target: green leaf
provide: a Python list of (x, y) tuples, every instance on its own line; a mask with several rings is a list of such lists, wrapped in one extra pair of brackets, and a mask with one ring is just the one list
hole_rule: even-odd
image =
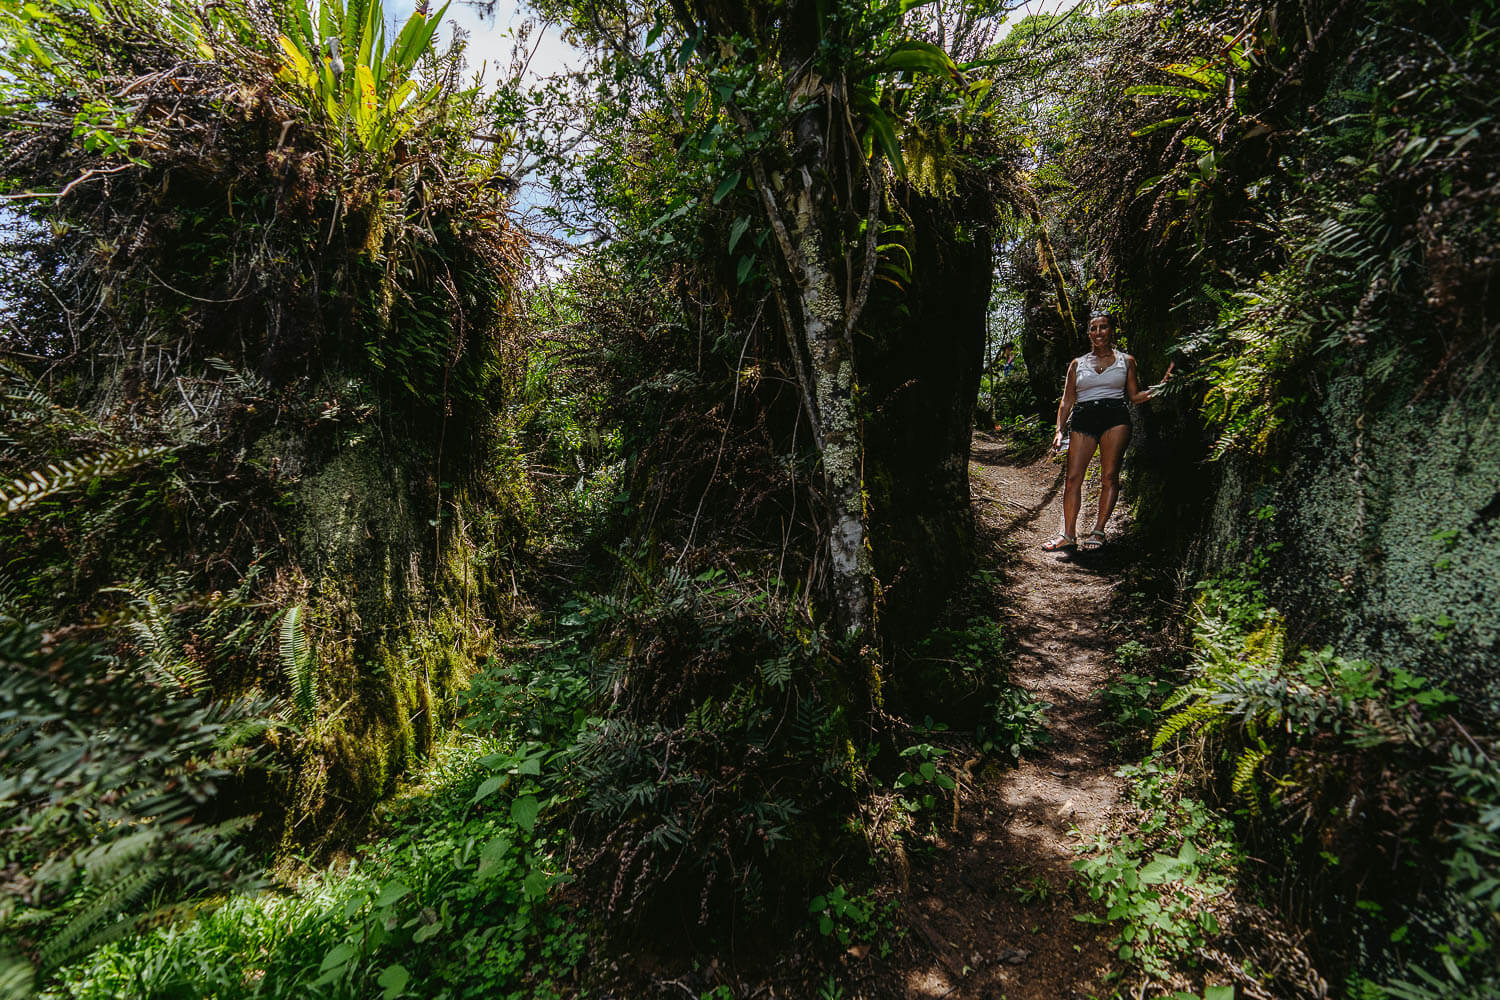
[(1145, 180), (1137, 187), (1134, 193), (1135, 197), (1140, 197), (1156, 187), (1165, 179), (1165, 175), (1156, 175)]
[(1179, 865), (1177, 859), (1158, 854), (1155, 859), (1142, 868), (1139, 873), (1139, 879), (1142, 884), (1159, 884), (1168, 880)]
[(1198, 65), (1178, 63), (1166, 65), (1162, 67), (1164, 71), (1191, 81), (1207, 88), (1221, 88), (1226, 82), (1226, 77), (1221, 71), (1213, 70), (1205, 64)]
[(696, 34), (685, 39), (679, 49), (677, 56), (677, 65), (679, 69), (685, 67), (699, 44), (700, 36)]
[(1203, 100), (1210, 100), (1213, 95), (1207, 91), (1199, 89), (1172, 85), (1138, 85), (1126, 89), (1125, 94), (1129, 96), (1173, 96), (1186, 99)]
[(1234, 1000), (1234, 988), (1231, 986), (1209, 986), (1205, 991), (1204, 1000)]
[(747, 281), (752, 269), (755, 259), (753, 255), (746, 255), (741, 257), (737, 269), (737, 283), (742, 285)]
[(742, 175), (741, 170), (735, 170), (721, 181), (714, 194), (712, 200), (715, 205), (721, 202), (740, 182)]
[(513, 801), (511, 807), (511, 817), (523, 830), (530, 832), (536, 825), (540, 810), (540, 806), (534, 796), (522, 796)]
[(538, 899), (545, 895), (552, 879), (546, 872), (539, 869), (533, 869), (526, 877), (523, 883), (523, 891), (526, 897), (531, 900)]
[(1141, 137), (1162, 129), (1178, 126), (1189, 120), (1191, 116), (1179, 116), (1166, 119), (1133, 131), (1129, 134), (1133, 137)]
[(320, 973), (326, 973), (340, 969), (347, 965), (357, 952), (353, 944), (345, 942), (334, 947), (325, 957), (319, 967)]
[(413, 932), (412, 939), (414, 943), (421, 943), (426, 941), (440, 933), (445, 929), (445, 924), (441, 921), (434, 921), (434, 922), (423, 925)]
[(733, 224), (730, 231), (728, 246), (728, 252), (732, 254), (736, 245), (748, 229), (751, 221), (746, 217), (739, 217)]
[(503, 789), (510, 781), (510, 775), (496, 775), (487, 779), (479, 785), (471, 801), (471, 805), (479, 802), (493, 794), (498, 790)]
[(398, 881), (387, 884), (382, 887), (375, 901), (375, 906), (382, 908), (389, 907), (407, 895), (412, 891), (409, 887)]
[(420, 13), (414, 12), (400, 34), (396, 43), (391, 50), (391, 67), (398, 78), (408, 75), (428, 46), (450, 4), (446, 3), (435, 15), (424, 19)]
[(383, 1000), (394, 1000), (403, 994), (410, 980), (410, 973), (401, 964), (394, 964), (387, 967), (380, 975), (376, 983), (384, 989)]
[(866, 110), (866, 116), (869, 128), (874, 140), (891, 164), (898, 178), (905, 179), (906, 173), (902, 151), (899, 143), (896, 138), (891, 117), (883, 109), (872, 107)]
[(921, 72), (957, 80), (962, 78), (956, 65), (947, 52), (938, 46), (928, 42), (908, 40), (898, 44), (886, 52), (876, 63), (874, 73), (899, 72)]
[(481, 850), (476, 876), (480, 878), (485, 878), (501, 866), (510, 851), (511, 843), (509, 836), (502, 834), (488, 842)]

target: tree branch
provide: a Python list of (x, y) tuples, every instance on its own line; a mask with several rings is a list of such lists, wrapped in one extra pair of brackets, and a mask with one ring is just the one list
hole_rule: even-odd
[(879, 211), (883, 200), (884, 174), (883, 170), (871, 170), (870, 175), (870, 201), (866, 219), (865, 257), (859, 286), (852, 302), (846, 310), (846, 338), (852, 342), (854, 328), (866, 304), (878, 263), (878, 245), (880, 228)]

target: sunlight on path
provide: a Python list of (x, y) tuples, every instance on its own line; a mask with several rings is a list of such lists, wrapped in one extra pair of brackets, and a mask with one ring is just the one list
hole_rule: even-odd
[(1044, 553), (1038, 545), (1055, 530), (1060, 505), (1061, 467), (1045, 459), (1028, 465), (1011, 465), (997, 440), (976, 435), (971, 471), (977, 518), (992, 561), (1006, 576), (1007, 608), (1015, 641), (1013, 680), (1052, 706), (1046, 714), (1051, 743), (1013, 769), (986, 768), (963, 800), (957, 827), (946, 832), (938, 856), (913, 873), (908, 919), (914, 935), (930, 948), (930, 966), (909, 970), (904, 983), (905, 997), (990, 1000), (1065, 1000), (1108, 994), (1102, 978), (1112, 969), (1108, 930), (1073, 919), (1090, 907), (1071, 887), (1074, 829), (1087, 838), (1100, 830), (1120, 802), (1122, 788), (1095, 694), (1109, 677), (1111, 652), (1119, 640), (1103, 624), (1123, 554), (1109, 548), (1091, 557)]

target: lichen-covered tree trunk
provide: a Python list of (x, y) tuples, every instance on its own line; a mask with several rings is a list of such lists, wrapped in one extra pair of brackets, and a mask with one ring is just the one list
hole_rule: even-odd
[(800, 335), (810, 360), (810, 386), (820, 426), (820, 446), (824, 480), (832, 593), (837, 621), (844, 634), (851, 637), (868, 632), (871, 624), (871, 570), (862, 484), (861, 429), (857, 408), (853, 351), (846, 330), (843, 302), (819, 228), (812, 189), (805, 189), (798, 195), (792, 230), (800, 258)]
[[(783, 254), (796, 289), (782, 315), (788, 326), (788, 339), (821, 458), (829, 564), (829, 588), (836, 625), (845, 638), (856, 643), (871, 632), (873, 583), (863, 485), (862, 430), (857, 404), (856, 372), (847, 292), (838, 279), (836, 249), (843, 242), (832, 179), (841, 164), (833, 163), (823, 129), (830, 105), (836, 105), (843, 95), (813, 72), (804, 72), (791, 100), (804, 107), (793, 128), (795, 168), (784, 213)], [(767, 209), (780, 215), (766, 191)]]

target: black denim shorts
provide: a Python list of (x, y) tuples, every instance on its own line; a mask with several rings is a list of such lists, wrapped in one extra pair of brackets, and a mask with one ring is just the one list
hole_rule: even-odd
[(1130, 414), (1124, 399), (1103, 399), (1076, 403), (1071, 412), (1068, 422), (1071, 432), (1085, 434), (1098, 439), (1109, 429), (1121, 425), (1130, 426)]

